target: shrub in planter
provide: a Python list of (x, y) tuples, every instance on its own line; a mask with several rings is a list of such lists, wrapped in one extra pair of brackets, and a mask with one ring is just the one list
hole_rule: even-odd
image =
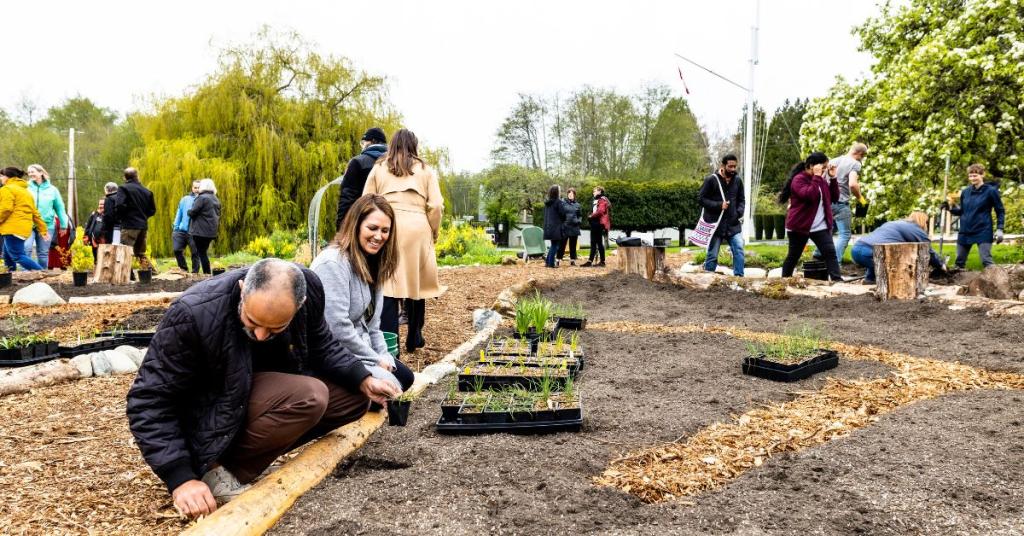
[(86, 245), (80, 240), (76, 240), (71, 247), (71, 264), (74, 286), (86, 286), (89, 272), (93, 270), (94, 264), (91, 247)]
[(211, 264), (211, 270), (213, 277), (224, 273), (226, 270), (225, 266), (221, 262), (216, 261)]

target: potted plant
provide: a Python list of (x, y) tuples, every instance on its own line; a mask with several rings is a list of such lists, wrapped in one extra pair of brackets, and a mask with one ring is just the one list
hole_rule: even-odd
[(838, 364), (838, 355), (835, 351), (828, 349), (829, 341), (823, 330), (814, 326), (803, 325), (787, 329), (783, 335), (769, 342), (748, 343), (748, 356), (743, 359), (742, 370), (744, 374), (756, 376), (778, 381), (794, 381), (806, 378), (818, 372), (835, 368)]
[(139, 257), (133, 257), (132, 264), (132, 268), (136, 273), (138, 278), (138, 282), (142, 284), (149, 284), (152, 280), (152, 273), (151, 269), (147, 264), (144, 268), (138, 258)]
[(387, 409), (389, 425), (394, 426), (405, 426), (407, 421), (412, 400), (416, 397), (416, 394), (407, 391), (395, 399), (387, 401)]
[(0, 264), (0, 288), (10, 286), (12, 283), (12, 275), (5, 264)]
[(94, 260), (92, 254), (92, 248), (77, 240), (71, 247), (71, 258), (70, 263), (72, 271), (73, 281), (74, 286), (78, 287), (85, 286), (87, 283), (89, 273), (94, 267)]
[(219, 261), (215, 261), (211, 263), (212, 276), (216, 276), (222, 274), (226, 271), (226, 267)]
[(16, 335), (7, 337), (0, 337), (0, 361), (12, 362), (16, 363), (31, 360), (34, 356), (34, 342), (30, 336), (22, 335)]

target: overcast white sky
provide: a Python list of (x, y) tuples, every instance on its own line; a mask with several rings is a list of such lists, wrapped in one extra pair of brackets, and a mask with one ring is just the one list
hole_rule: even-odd
[[(690, 90), (689, 103), (705, 126), (714, 132), (734, 128), (746, 95), (741, 91), (675, 58), (677, 51), (745, 85), (755, 0), (679, 1), (561, 1), (557, 0), (329, 2), (294, 0), (137, 2), (34, 1), (5, 2), (0, 15), (10, 29), (2, 62), (12, 81), (0, 86), (0, 106), (10, 111), (26, 96), (44, 108), (79, 94), (121, 112), (137, 108), (151, 95), (178, 96), (215, 68), (217, 45), (247, 40), (262, 25), (296, 30), (322, 53), (347, 56), (360, 68), (388, 77), (392, 102), (424, 143), (449, 147), (453, 168), (474, 171), (486, 167), (497, 127), (521, 93), (566, 93), (585, 84), (632, 92), (646, 81), (662, 81), (683, 94), (676, 67), (681, 66)], [(756, 85), (759, 101), (770, 110), (787, 98), (824, 95), (837, 73), (853, 79), (868, 70), (870, 58), (859, 52), (850, 30), (878, 11), (874, 0), (763, 0), (760, 23), (760, 61)]]

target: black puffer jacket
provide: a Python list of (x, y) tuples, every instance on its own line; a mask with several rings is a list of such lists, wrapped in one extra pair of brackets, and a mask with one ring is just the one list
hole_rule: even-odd
[(581, 207), (579, 203), (573, 200), (566, 198), (563, 202), (565, 213), (565, 220), (562, 232), (564, 238), (576, 236), (580, 236), (581, 232)]
[(368, 146), (358, 155), (350, 160), (343, 176), (336, 219), (336, 230), (340, 228), (346, 214), (353, 203), (362, 196), (367, 178), (375, 163), (387, 150), (387, 146), (383, 144), (374, 144)]
[[(240, 296), (239, 282), (247, 272), (240, 269), (194, 285), (172, 304), (161, 321), (133, 385), (127, 396), (127, 414), (131, 431), (146, 461), (171, 491), (186, 481), (199, 478), (225, 451), (244, 422), (253, 373), (253, 353), (250, 340), (243, 330), (238, 311)], [(286, 331), (277, 337), (289, 337), (290, 356), (280, 356), (301, 374), (320, 376), (355, 392), (369, 371), (333, 338), (324, 318), (324, 292), (321, 282), (313, 272), (303, 269), (307, 284), (307, 298)]]
[(567, 210), (561, 199), (553, 199), (549, 198), (545, 200), (543, 236), (545, 240), (559, 241), (563, 239), (563, 224), (565, 223)]
[(148, 219), (157, 213), (153, 193), (137, 181), (127, 181), (119, 187), (115, 195), (115, 215), (116, 223), (123, 229), (148, 229)]
[(190, 219), (189, 226), (189, 234), (195, 236), (206, 238), (215, 238), (218, 236), (220, 213), (221, 215), (221, 203), (214, 193), (208, 191), (204, 191), (199, 194), (194, 201), (192, 208), (187, 212)]

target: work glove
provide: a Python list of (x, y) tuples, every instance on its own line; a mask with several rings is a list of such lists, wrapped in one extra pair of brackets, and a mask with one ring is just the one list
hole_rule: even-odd
[(1001, 244), (1003, 242), (1004, 238), (1004, 231), (1001, 229), (997, 229), (995, 235), (996, 242), (997, 244)]

